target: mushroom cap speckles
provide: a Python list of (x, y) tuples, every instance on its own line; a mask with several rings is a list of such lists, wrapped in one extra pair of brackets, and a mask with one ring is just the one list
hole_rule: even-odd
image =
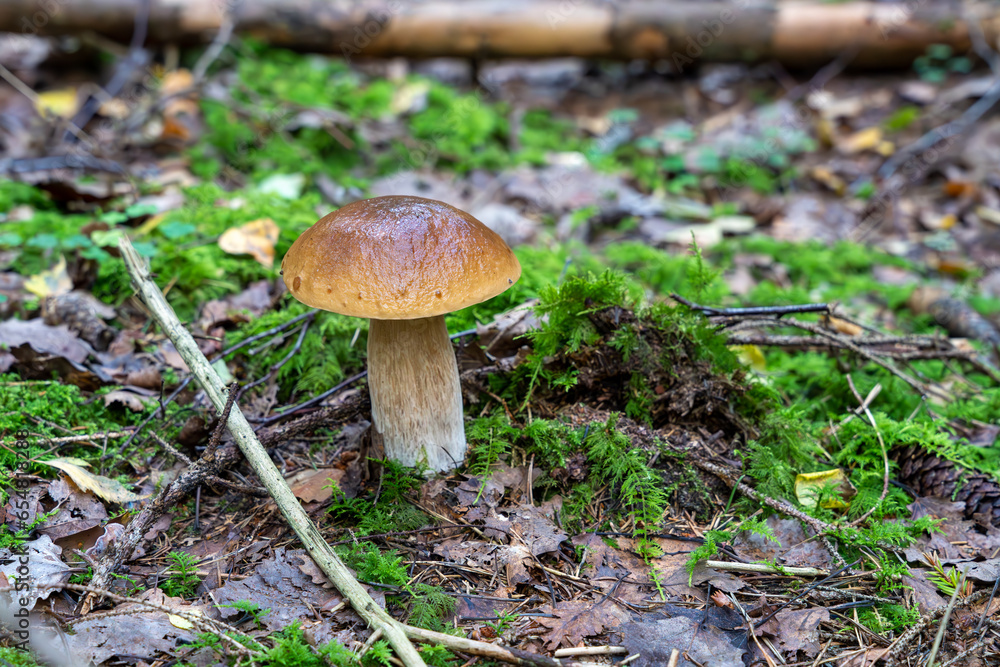
[(352, 316), (380, 319), (411, 319), (441, 315), (485, 300), (508, 289), (522, 274), (519, 262), (505, 242), (494, 232), (467, 213), (439, 201), (409, 196), (387, 196), (351, 203), (321, 219), (297, 239), (281, 262), (284, 279), (294, 297), (309, 306)]

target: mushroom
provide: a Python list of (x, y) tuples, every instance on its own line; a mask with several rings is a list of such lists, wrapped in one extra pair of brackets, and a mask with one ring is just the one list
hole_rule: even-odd
[(467, 213), (439, 201), (410, 196), (385, 196), (351, 203), (322, 218), (298, 238), (282, 260), (282, 273), (293, 297), (310, 306), (350, 316), (369, 318), (368, 377), (374, 427), (382, 438), (386, 457), (412, 467), (421, 461), (434, 471), (449, 470), (463, 462), (467, 448), (463, 418), (462, 397), (456, 360), (443, 315), (501, 294), (519, 279), (521, 270), (519, 262), (502, 238)]

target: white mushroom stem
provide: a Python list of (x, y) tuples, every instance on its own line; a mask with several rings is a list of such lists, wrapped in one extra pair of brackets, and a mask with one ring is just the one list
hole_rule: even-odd
[(464, 428), (461, 389), (455, 356), (443, 316), (407, 320), (370, 320), (368, 344), (368, 376), (374, 426), (382, 437), (386, 457), (412, 467), (422, 460), (434, 471), (450, 470), (463, 462), (467, 448)]

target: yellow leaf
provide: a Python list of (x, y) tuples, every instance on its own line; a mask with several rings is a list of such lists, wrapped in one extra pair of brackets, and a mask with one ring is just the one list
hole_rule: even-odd
[(59, 262), (51, 268), (27, 279), (24, 284), (25, 289), (40, 298), (65, 294), (71, 291), (73, 287), (72, 281), (68, 275), (66, 262), (64, 257), (60, 256)]
[(883, 142), (883, 137), (882, 130), (878, 127), (871, 127), (859, 131), (842, 139), (839, 143), (839, 147), (842, 152), (849, 153), (855, 153), (870, 150), (876, 150)]
[(162, 213), (152, 216), (136, 229), (134, 233), (135, 236), (142, 236), (150, 233), (167, 218), (168, 213)]
[(72, 458), (58, 458), (40, 462), (65, 472), (81, 490), (90, 492), (107, 501), (119, 504), (126, 504), (140, 501), (149, 497), (138, 495), (130, 491), (121, 483), (112, 479), (91, 473), (82, 467), (90, 465), (84, 461)]
[(880, 141), (875, 148), (876, 152), (885, 157), (891, 156), (895, 150), (895, 146), (893, 142), (889, 141)]
[(392, 113), (397, 115), (405, 113), (418, 112), (426, 105), (426, 98), (430, 88), (429, 82), (421, 81), (402, 84), (396, 91), (390, 104), (390, 109)]
[[(194, 623), (181, 616), (173, 614), (168, 614), (168, 619), (171, 624), (177, 628), (189, 630), (195, 627)], [(191, 609), (186, 612), (192, 615), (201, 616), (202, 614), (200, 609)]]
[(37, 95), (36, 106), (38, 112), (42, 115), (58, 116), (64, 118), (71, 118), (76, 112), (78, 108), (78, 96), (76, 88), (64, 88), (44, 92)]
[(226, 230), (218, 240), (219, 247), (226, 252), (232, 254), (250, 254), (260, 263), (269, 269), (273, 266), (275, 252), (274, 247), (278, 239), (279, 229), (272, 219), (263, 218)]
[(861, 326), (834, 316), (823, 316), (824, 324), (842, 334), (850, 336), (859, 336), (863, 334), (864, 330)]
[(844, 180), (827, 167), (823, 166), (815, 166), (810, 171), (811, 177), (837, 194), (842, 196), (846, 190), (847, 186)]
[(832, 488), (839, 493), (839, 498), (825, 495), (822, 501), (822, 507), (829, 509), (845, 509), (849, 507), (849, 500), (855, 496), (857, 491), (839, 468), (825, 471), (797, 474), (795, 484), (795, 493), (800, 503), (804, 506), (814, 508), (817, 504), (817, 500), (824, 489), (828, 490)]
[(754, 370), (758, 372), (762, 372), (766, 370), (766, 359), (761, 349), (755, 345), (735, 345), (730, 347), (730, 350), (734, 352), (740, 361)]

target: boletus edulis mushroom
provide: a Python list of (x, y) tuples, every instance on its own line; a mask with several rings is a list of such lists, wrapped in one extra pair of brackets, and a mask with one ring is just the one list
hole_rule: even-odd
[(433, 471), (446, 471), (462, 463), (467, 449), (463, 419), (462, 396), (455, 354), (445, 324), (444, 315), (501, 294), (519, 279), (522, 267), (503, 239), (469, 214), (442, 202), (413, 196), (385, 196), (351, 203), (323, 217), (296, 240), (281, 262), (284, 280), (294, 297), (309, 306), (351, 316), (370, 318), (368, 341), (368, 380), (374, 427), (381, 436), (386, 456), (411, 467), (422, 461)]

